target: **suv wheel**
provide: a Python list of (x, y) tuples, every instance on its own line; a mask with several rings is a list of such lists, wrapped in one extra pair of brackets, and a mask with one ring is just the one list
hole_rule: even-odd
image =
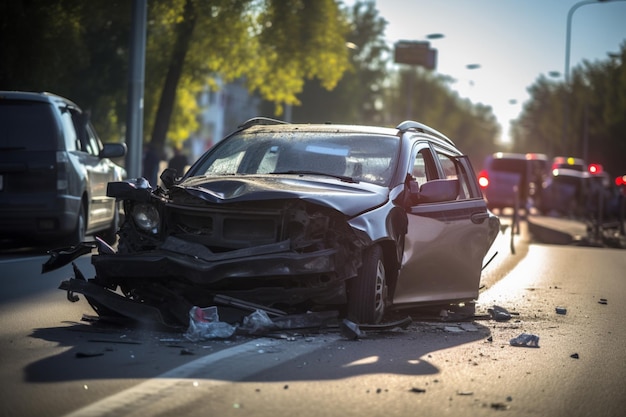
[(76, 222), (76, 226), (73, 232), (69, 236), (66, 243), (70, 246), (74, 246), (84, 241), (86, 234), (86, 210), (84, 204), (81, 204), (78, 214)]
[(117, 233), (119, 226), (119, 210), (118, 203), (115, 204), (114, 214), (113, 218), (109, 227), (102, 233), (102, 237), (107, 244), (111, 245), (115, 245), (117, 238), (116, 232)]
[(387, 287), (386, 276), (381, 247), (375, 244), (364, 253), (364, 261), (358, 276), (350, 280), (348, 296), (348, 317), (360, 324), (375, 324), (382, 321), (385, 311), (388, 289)]

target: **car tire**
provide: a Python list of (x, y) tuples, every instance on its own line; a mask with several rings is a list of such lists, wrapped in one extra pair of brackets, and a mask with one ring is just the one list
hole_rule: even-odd
[(119, 228), (119, 216), (120, 218), (118, 203), (115, 203), (114, 215), (110, 225), (102, 234), (102, 239), (110, 245), (114, 245), (117, 240), (117, 232)]
[(350, 280), (348, 291), (348, 318), (360, 324), (376, 324), (382, 321), (385, 311), (388, 291), (384, 264), (382, 250), (379, 245), (374, 245), (365, 251), (362, 264), (358, 276)]
[(86, 210), (84, 204), (81, 204), (78, 213), (76, 221), (76, 225), (74, 230), (69, 236), (66, 243), (70, 246), (74, 246), (77, 245), (85, 240), (86, 232)]

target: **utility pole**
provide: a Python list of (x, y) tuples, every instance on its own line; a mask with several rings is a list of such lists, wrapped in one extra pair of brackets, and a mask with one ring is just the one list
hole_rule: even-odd
[(129, 178), (137, 178), (141, 176), (142, 166), (144, 90), (145, 64), (146, 25), (147, 15), (147, 0), (133, 0), (131, 37), (130, 48), (130, 57), (129, 82), (127, 96), (126, 142), (128, 149), (126, 160), (126, 170)]

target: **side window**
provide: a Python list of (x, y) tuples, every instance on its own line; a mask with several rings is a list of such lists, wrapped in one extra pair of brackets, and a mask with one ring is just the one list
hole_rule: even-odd
[(426, 167), (425, 159), (424, 158), (423, 151), (421, 151), (416, 154), (412, 170), (412, 175), (419, 185), (427, 182)]
[(425, 147), (417, 152), (414, 159), (411, 174), (417, 183), (421, 185), (426, 182), (437, 178), (437, 170), (429, 147)]
[(444, 175), (446, 179), (457, 179), (458, 175), (455, 162), (451, 158), (444, 154), (438, 153), (438, 158), (443, 169)]
[(70, 151), (81, 150), (81, 145), (78, 137), (77, 137), (71, 115), (66, 111), (61, 111), (61, 118), (63, 129), (63, 133), (66, 146), (67, 150)]
[(85, 131), (86, 135), (87, 152), (94, 156), (99, 156), (101, 149), (102, 151), (102, 146), (100, 141), (90, 124), (88, 124)]
[(444, 173), (446, 179), (457, 179), (459, 183), (459, 195), (457, 196), (457, 200), (461, 200), (480, 197), (473, 184), (475, 181), (473, 174), (469, 168), (468, 164), (462, 163), (463, 159), (437, 152), (438, 158)]

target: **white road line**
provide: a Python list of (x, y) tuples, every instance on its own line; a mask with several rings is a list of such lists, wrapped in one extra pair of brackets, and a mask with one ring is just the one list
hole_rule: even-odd
[(66, 415), (66, 417), (140, 416), (155, 415), (168, 415), (168, 411), (197, 400), (199, 395), (206, 395), (206, 390), (195, 390), (194, 388), (228, 384), (242, 380), (264, 370), (313, 351), (340, 339), (339, 335), (325, 335), (301, 341), (289, 341), (261, 338), (208, 355), (171, 370), (131, 388), (108, 397)]

